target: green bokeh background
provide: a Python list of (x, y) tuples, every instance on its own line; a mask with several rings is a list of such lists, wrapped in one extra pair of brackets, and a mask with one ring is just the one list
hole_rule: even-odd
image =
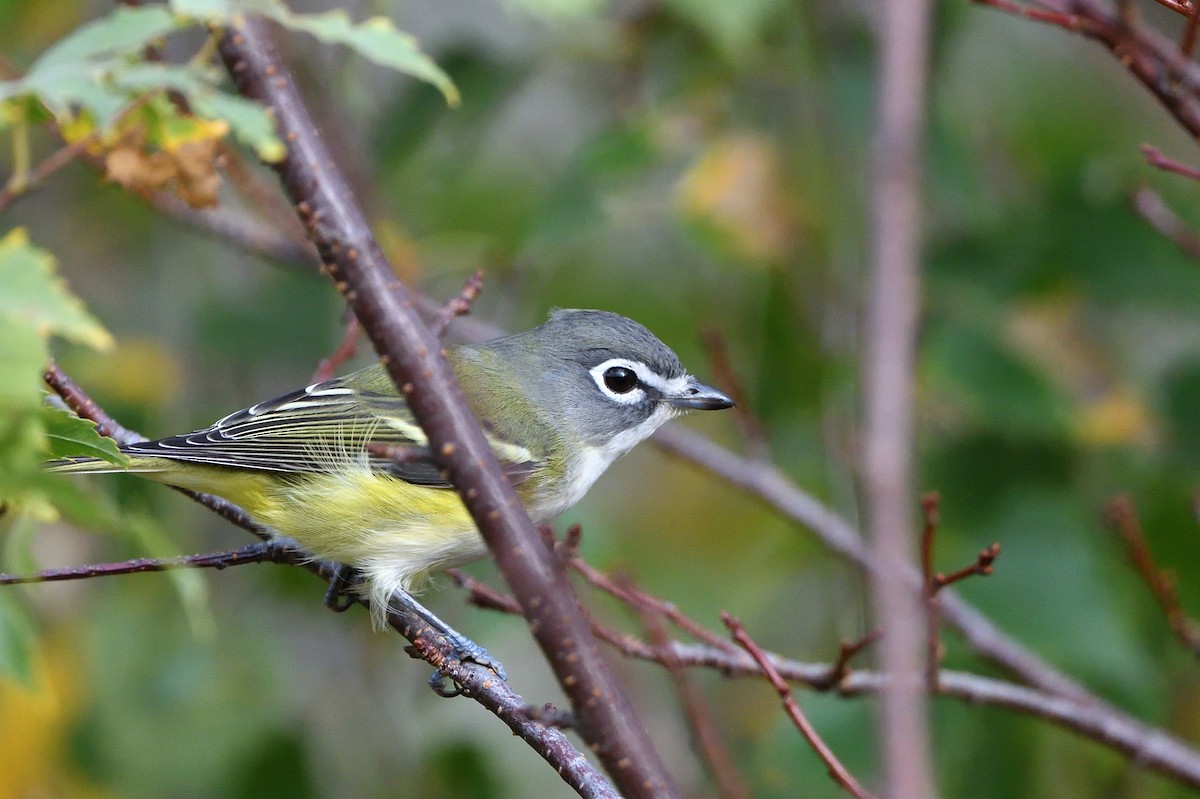
[[(298, 36), (279, 39), (321, 124), (401, 273), (433, 296), (448, 297), (478, 267), (488, 272), (475, 314), (512, 330), (534, 325), (553, 307), (605, 307), (643, 321), (705, 375), (704, 330), (719, 329), (776, 461), (800, 484), (852, 519), (858, 518), (859, 376), (877, 25), (866, 4), (828, 0), (675, 0), (603, 4), (582, 0), (353, 3), (355, 18), (383, 12), (416, 36), (460, 86), (463, 107), (449, 110), (434, 89)], [(1191, 741), (1200, 741), (1200, 670), (1178, 646), (1099, 515), (1114, 494), (1131, 493), (1157, 559), (1177, 573), (1184, 606), (1200, 614), (1200, 529), (1192, 502), (1200, 477), (1200, 269), (1133, 212), (1129, 192), (1146, 183), (1193, 222), (1200, 185), (1147, 168), (1137, 148), (1144, 141), (1194, 163), (1195, 146), (1107, 54), (1082, 39), (963, 2), (938, 3), (926, 156), (925, 302), (918, 378), (919, 485), (944, 497), (938, 567), (957, 568), (994, 540), (1004, 548), (994, 576), (961, 586), (1002, 628), (1112, 702)], [(329, 614), (320, 605), (322, 587), (305, 574), (266, 566), (203, 575), (199, 599), (162, 574), (4, 590), (30, 613), (38, 632), (38, 688), (0, 684), (1, 797), (557, 797), (571, 794), (535, 754), (469, 701), (436, 699), (395, 636), (371, 633), (365, 613)], [(340, 338), (340, 299), (319, 276), (254, 258), (160, 216), (78, 163), (0, 216), (0, 230), (24, 225), (120, 343), (111, 356), (64, 348), (59, 361), (119, 420), (151, 436), (196, 428), (234, 409), (303, 384)], [(645, 446), (614, 468), (564, 521), (582, 522), (587, 559), (634, 579), (715, 628), (728, 608), (769, 648), (802, 660), (825, 660), (868, 627), (863, 580), (800, 530), (724, 485)], [(950, 797), (1176, 797), (1190, 794), (1065, 731), (1002, 710), (935, 701), (933, 741), (941, 790)], [(38, 528), (28, 548), (43, 567), (245, 544), (245, 535), (175, 494), (130, 478), (96, 478), (87, 487), (137, 521), (121, 539), (62, 524)], [(695, 674), (755, 797), (841, 796), (763, 684)], [(690, 796), (714, 796), (670, 684), (660, 668), (613, 658), (665, 759)], [(444, 584), (427, 601), (506, 663), (517, 690), (534, 703), (562, 700), (519, 621), (464, 608), (461, 593)], [(51, 42), (110, 7), (105, 2), (0, 0), (0, 55), (18, 73)], [(833, 748), (868, 785), (878, 779), (871, 700), (800, 694), (802, 705)], [(739, 437), (728, 415), (682, 421), (735, 448)], [(947, 665), (988, 672), (949, 635)], [(604, 598), (590, 597), (600, 613), (638, 629)], [(43, 157), (57, 145), (48, 135), (33, 142)], [(497, 581), (490, 563), (470, 572)]]

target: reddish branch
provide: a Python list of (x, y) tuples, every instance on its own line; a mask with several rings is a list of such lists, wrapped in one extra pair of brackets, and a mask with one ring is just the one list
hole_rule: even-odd
[(927, 618), (927, 641), (926, 680), (930, 693), (937, 693), (939, 689), (939, 675), (943, 652), (940, 636), (940, 606), (938, 594), (948, 586), (974, 575), (985, 576), (993, 572), (993, 564), (1000, 551), (999, 543), (993, 543), (978, 554), (975, 562), (948, 575), (936, 572), (933, 568), (934, 541), (940, 522), (940, 496), (933, 491), (921, 497), (924, 522), (921, 545), (923, 586), (922, 593), (925, 601)]
[(1143, 144), (1140, 149), (1148, 164), (1156, 168), (1183, 176), (1193, 180), (1200, 181), (1200, 170), (1170, 158), (1157, 148), (1149, 144)]
[[(725, 482), (758, 498), (780, 514), (809, 529), (834, 553), (872, 574), (882, 568), (853, 525), (797, 485), (775, 465), (739, 455), (690, 430), (676, 427), (660, 429), (651, 439), (662, 449), (708, 471)], [(951, 590), (939, 595), (942, 619), (961, 633), (973, 650), (1021, 681), (1044, 690), (1084, 701), (1103, 702), (1099, 698), (1000, 630), (991, 620)], [(898, 567), (898, 571), (918, 598), (923, 586), (920, 570), (909, 567)]]
[(718, 786), (721, 796), (725, 799), (750, 799), (750, 791), (739, 772), (705, 696), (681, 662), (673, 656), (670, 637), (663, 617), (643, 604), (638, 609), (651, 644), (660, 651), (662, 664), (672, 679), (695, 740), (696, 746)]
[(839, 646), (839, 654), (824, 676), (809, 685), (815, 689), (824, 691), (839, 687), (844, 683), (851, 673), (849, 666), (851, 660), (863, 651), (878, 641), (883, 636), (883, 630), (877, 628), (856, 641), (850, 642), (842, 641)]
[(1161, 234), (1176, 245), (1182, 252), (1194, 259), (1200, 260), (1200, 233), (1185, 224), (1165, 202), (1160, 195), (1144, 186), (1135, 190), (1131, 198), (1135, 209), (1142, 218)]
[(289, 152), (276, 168), (330, 275), (354, 311), (397, 386), (461, 494), (505, 578), (524, 609), (532, 631), (570, 700), (582, 733), (623, 792), (630, 797), (671, 796), (678, 795), (656, 751), (605, 661), (568, 581), (552, 554), (546, 550), (509, 481), (505, 478), (479, 426), (469, 410), (435, 336), (419, 318), (408, 290), (395, 278), (337, 166), (320, 138), (287, 70), (276, 55), (261, 21), (250, 17), (222, 37), (219, 51), (240, 92), (263, 103), (274, 115)]
[[(1200, 755), (1187, 744), (1160, 729), (1148, 725), (1090, 695), (1070, 696), (1051, 690), (1032, 688), (976, 675), (944, 670), (939, 673), (939, 696), (956, 698), (973, 705), (994, 705), (1046, 720), (1119, 752), (1139, 766), (1156, 771), (1195, 789), (1200, 789)], [(865, 670), (848, 670), (845, 665), (857, 653), (881, 637), (877, 630), (854, 644), (842, 644), (842, 654), (834, 664), (809, 664), (770, 655), (783, 678), (819, 690), (837, 690), (843, 697), (877, 693), (889, 679), (883, 674)], [(729, 676), (762, 676), (761, 666), (737, 647), (670, 642), (670, 658), (689, 667), (714, 669)], [(631, 635), (597, 624), (596, 634), (626, 656), (662, 664), (665, 648), (654, 646)], [(519, 605), (511, 598), (456, 571), (451, 575), (470, 592), (469, 600), (478, 606), (520, 615)], [(923, 679), (912, 678), (917, 688), (924, 688)]]
[(354, 356), (361, 327), (356, 316), (350, 314), (346, 321), (341, 341), (334, 353), (320, 361), (312, 377), (312, 383), (319, 383), (331, 379), (340, 369), (343, 364)]
[[(1099, 0), (1042, 0), (1035, 4), (1021, 4), (1007, 0), (975, 0), (981, 4), (994, 7), (1005, 12), (1078, 32), (1104, 46), (1163, 106), (1193, 137), (1200, 137), (1200, 75), (1186, 53), (1172, 41), (1143, 24), (1131, 24), (1118, 12)], [(1194, 7), (1170, 0), (1159, 0), (1166, 6), (1191, 17)]]
[(484, 275), (483, 270), (478, 270), (466, 280), (458, 295), (447, 302), (441, 307), (430, 324), (430, 328), (436, 337), (443, 338), (451, 322), (457, 317), (465, 315), (470, 312), (471, 306), (482, 290)]
[(1200, 657), (1200, 624), (1187, 616), (1180, 603), (1175, 578), (1169, 571), (1159, 568), (1148, 546), (1137, 514), (1131, 498), (1127, 495), (1121, 495), (1111, 500), (1106, 507), (1106, 515), (1110, 526), (1120, 537), (1124, 544), (1127, 555), (1138, 574), (1149, 589), (1162, 610), (1170, 627), (1178, 641), (1195, 655)]
[(734, 401), (733, 416), (735, 423), (739, 429), (747, 452), (753, 457), (765, 460), (770, 457), (769, 441), (766, 432), (757, 416), (753, 413), (741, 380), (729, 356), (726, 340), (719, 329), (711, 327), (704, 330), (702, 334), (703, 340), (708, 356), (708, 363), (716, 384), (722, 386)]
[(790, 719), (827, 767), (831, 777), (850, 794), (858, 799), (869, 799), (870, 796), (842, 764), (808, 721), (793, 696), (790, 688), (768, 656), (747, 633), (740, 621), (726, 613), (722, 613), (722, 619), (730, 631), (734, 640), (749, 653), (780, 697)]

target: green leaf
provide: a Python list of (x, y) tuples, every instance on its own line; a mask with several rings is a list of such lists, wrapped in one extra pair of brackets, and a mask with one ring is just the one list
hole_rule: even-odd
[(342, 9), (318, 14), (295, 14), (278, 0), (171, 0), (171, 8), (179, 15), (201, 19), (210, 24), (228, 24), (239, 14), (256, 13), (271, 19), (286, 27), (308, 33), (325, 42), (345, 45), (364, 57), (382, 66), (412, 75), (437, 87), (451, 106), (457, 106), (460, 101), (458, 90), (445, 72), (428, 56), (421, 51), (415, 38), (397, 29), (389, 18), (373, 17), (356, 25)]
[[(18, 227), (0, 239), (0, 319), (15, 320), (31, 327), (42, 338), (56, 335), (99, 349), (112, 347), (112, 337), (68, 289), (65, 282), (57, 275), (55, 258), (48, 252), (30, 245), (26, 232)], [(0, 360), (23, 357), (4, 344), (0, 344), (4, 351), (0, 356)]]
[[(46, 341), (33, 326), (24, 320), (11, 318), (0, 315), (0, 413), (10, 417), (15, 409), (23, 405), (27, 410), (34, 407), (41, 383), (41, 374), (48, 360)], [(4, 289), (4, 282), (0, 279), (0, 294)]]
[(271, 15), (275, 20), (288, 27), (307, 32), (323, 41), (344, 44), (366, 58), (380, 65), (406, 73), (437, 86), (450, 106), (458, 106), (461, 100), (457, 89), (446, 73), (431, 59), (421, 51), (415, 38), (396, 29), (391, 20), (381, 17), (374, 17), (355, 25), (344, 11), (336, 10), (314, 15), (298, 15), (282, 10)]
[(94, 422), (81, 418), (61, 409), (44, 404), (43, 422), (48, 452), (48, 457), (95, 457), (117, 466), (127, 466), (128, 458), (120, 452), (115, 441), (98, 433)]
[(192, 108), (198, 115), (211, 119), (222, 119), (228, 122), (233, 133), (242, 143), (254, 149), (261, 160), (271, 163), (278, 162), (286, 155), (286, 147), (276, 132), (274, 117), (261, 105), (254, 101), (232, 94), (217, 91), (204, 94), (196, 94), (191, 97)]
[(180, 26), (173, 14), (162, 6), (129, 7), (121, 5), (106, 17), (82, 26), (46, 50), (29, 70), (30, 77), (66, 67), (74, 69), (82, 62), (111, 58), (115, 55), (136, 52)]

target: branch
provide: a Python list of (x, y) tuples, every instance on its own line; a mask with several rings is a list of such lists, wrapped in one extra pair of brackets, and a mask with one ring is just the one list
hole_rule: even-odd
[(1162, 235), (1171, 241), (1185, 254), (1196, 260), (1200, 260), (1200, 234), (1185, 224), (1165, 202), (1160, 195), (1147, 187), (1143, 186), (1134, 191), (1131, 198), (1135, 209), (1140, 216)]
[[(1184, 742), (1162, 730), (1146, 724), (1088, 694), (1077, 697), (957, 671), (942, 671), (939, 675), (939, 697), (951, 697), (972, 705), (988, 705), (1001, 707), (1050, 722), (1122, 754), (1134, 764), (1169, 777), (1193, 789), (1200, 789), (1200, 754)], [(714, 669), (728, 676), (760, 677), (764, 674), (760, 664), (736, 647), (685, 643), (673, 641), (663, 646), (653, 646), (630, 635), (596, 624), (596, 633), (626, 656), (663, 665), (669, 659), (682, 666)], [(768, 653), (769, 659), (785, 680), (823, 691), (836, 690), (841, 696), (850, 697), (879, 694), (890, 678), (885, 674), (864, 670), (849, 671), (845, 666), (849, 659), (882, 636), (877, 630), (852, 644), (842, 644), (840, 657), (832, 664), (804, 663)], [(515, 600), (452, 569), (452, 576), (470, 592), (469, 601), (478, 606), (520, 616), (520, 609)], [(915, 690), (925, 690), (924, 681), (915, 674), (902, 678), (911, 682)], [(840, 679), (831, 679), (831, 674), (844, 674)]]
[[(683, 458), (727, 483), (756, 497), (780, 514), (809, 529), (832, 552), (872, 575), (881, 566), (862, 541), (859, 532), (852, 524), (803, 490), (775, 465), (741, 456), (692, 431), (680, 428), (663, 428), (651, 438), (665, 452)], [(1084, 701), (1102, 702), (1098, 697), (997, 628), (991, 620), (952, 591), (946, 591), (939, 598), (943, 619), (960, 632), (974, 651), (1021, 681), (1044, 690)], [(920, 572), (910, 566), (898, 570), (915, 596), (920, 596), (922, 582)]]
[(791, 690), (766, 654), (748, 634), (740, 621), (723, 612), (722, 619), (736, 642), (749, 653), (780, 697), (789, 717), (805, 739), (825, 764), (831, 777), (845, 790), (858, 799), (872, 799), (833, 753), (810, 724), (792, 695)]
[(662, 663), (671, 678), (695, 739), (695, 744), (719, 788), (720, 794), (724, 799), (750, 799), (751, 794), (738, 769), (704, 695), (682, 664), (672, 656), (671, 641), (664, 618), (649, 607), (641, 607), (640, 615), (650, 641), (663, 655)]
[[(1041, 0), (1042, 10), (1005, 0), (975, 0), (981, 4), (991, 6), (1007, 13), (1073, 30), (1101, 44), (1146, 88), (1193, 138), (1200, 137), (1200, 72), (1176, 44), (1145, 25), (1131, 25), (1118, 13), (1099, 0)], [(1191, 15), (1192, 6), (1161, 0), (1162, 4), (1179, 12)]]
[(361, 327), (356, 316), (350, 313), (345, 323), (342, 339), (334, 353), (328, 357), (320, 360), (311, 379), (313, 383), (319, 383), (331, 379), (344, 363), (349, 359), (354, 356)]
[(940, 523), (940, 496), (933, 491), (920, 498), (925, 520), (921, 541), (923, 597), (925, 601), (927, 618), (926, 681), (930, 693), (937, 693), (939, 689), (939, 677), (942, 658), (944, 653), (940, 637), (940, 612), (939, 593), (948, 586), (975, 575), (984, 576), (993, 573), (993, 564), (1000, 551), (999, 543), (994, 543), (980, 552), (975, 562), (948, 575), (933, 571), (934, 540)]
[(219, 51), (240, 92), (270, 108), (288, 145), (288, 156), (275, 166), (326, 267), (355, 312), (385, 366), (446, 467), (506, 579), (525, 610), (531, 629), (571, 702), (581, 732), (625, 794), (631, 797), (678, 795), (657, 753), (606, 663), (566, 578), (552, 554), (544, 547), (509, 481), (505, 478), (479, 426), (469, 410), (436, 338), (418, 317), (407, 289), (395, 278), (338, 168), (316, 132), (287, 68), (278, 60), (261, 21), (251, 18), (223, 35)]
[(472, 304), (478, 296), (482, 289), (484, 277), (483, 269), (477, 271), (466, 280), (458, 295), (447, 302), (441, 307), (430, 324), (430, 329), (438, 339), (444, 337), (451, 322), (457, 317), (465, 315), (470, 312)]
[(1149, 144), (1143, 144), (1140, 149), (1147, 162), (1150, 166), (1186, 177), (1192, 180), (1200, 181), (1200, 170), (1170, 158), (1157, 148)]
[(1105, 514), (1111, 529), (1119, 535), (1125, 546), (1126, 553), (1135, 570), (1156, 600), (1177, 640), (1195, 656), (1200, 657), (1200, 624), (1187, 616), (1180, 602), (1175, 579), (1171, 573), (1158, 567), (1148, 546), (1132, 500), (1128, 495), (1120, 495), (1109, 502), (1105, 509)]
[[(914, 535), (911, 513), (913, 456), (914, 392), (920, 287), (922, 153), (931, 9), (930, 0), (885, 0), (878, 18), (879, 37), (877, 130), (872, 147), (871, 200), (871, 261), (864, 335), (867, 348), (862, 368), (864, 438), (862, 456), (864, 502), (873, 552), (884, 567), (872, 573), (872, 595), (875, 617), (888, 631), (880, 643), (881, 665), (893, 677), (920, 671), (922, 659), (922, 617), (918, 600), (906, 583), (903, 568), (912, 562)], [(880, 718), (884, 782), (892, 799), (921, 799), (934, 795), (925, 693), (896, 678), (883, 694)]]

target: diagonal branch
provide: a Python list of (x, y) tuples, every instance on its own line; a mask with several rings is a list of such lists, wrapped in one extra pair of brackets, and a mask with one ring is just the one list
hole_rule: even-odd
[(543, 544), (469, 410), (437, 340), (416, 314), (413, 298), (392, 272), (339, 170), (319, 136), (287, 70), (275, 53), (262, 21), (250, 17), (221, 36), (220, 53), (240, 92), (264, 104), (274, 114), (289, 155), (275, 167), (335, 283), (355, 312), (386, 367), (445, 466), (525, 613), (532, 631), (571, 702), (582, 734), (628, 797), (673, 796), (677, 793), (647, 734), (605, 661), (561, 566)]

